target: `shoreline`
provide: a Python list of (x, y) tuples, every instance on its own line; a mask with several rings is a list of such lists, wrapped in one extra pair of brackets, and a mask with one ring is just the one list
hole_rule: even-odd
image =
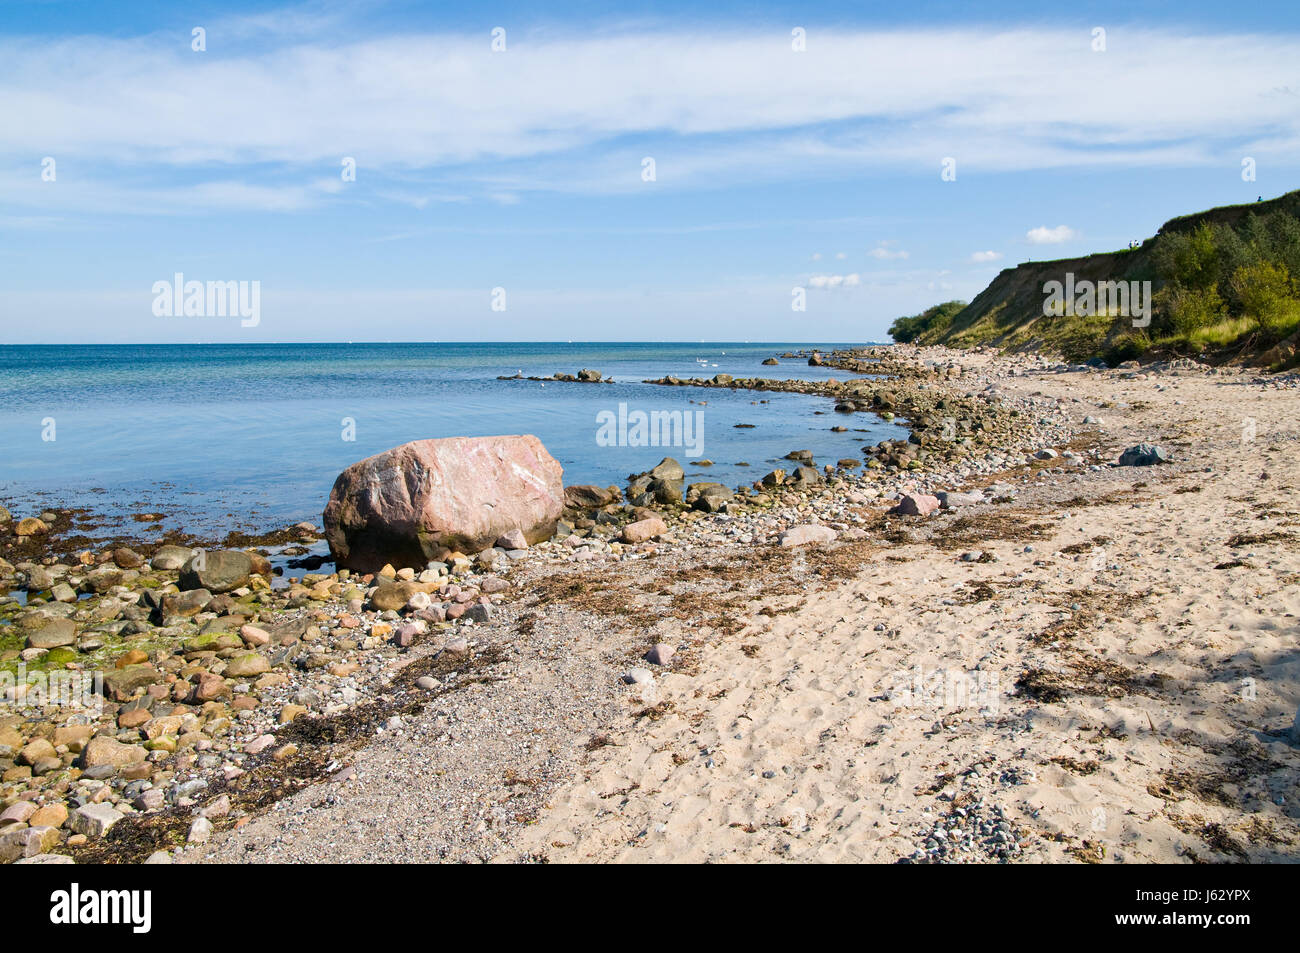
[[(792, 640), (810, 612), (795, 578), (826, 586), (812, 607), (813, 625), (836, 625), (815, 603), (835, 604), (872, 565), (952, 564), (990, 571), (1027, 555), (1000, 551), (1014, 542), (1050, 538), (1051, 521), (1027, 516), (1042, 488), (1103, 481), (1122, 471), (1107, 466), (1112, 437), (1068, 402), (1021, 389), (1026, 380), (1120, 381), (1138, 371), (1069, 370), (1039, 358), (891, 348), (910, 381), (872, 382), (862, 395), (891, 390), (925, 408), (915, 420), (924, 462), (910, 470), (887, 463), (869, 474), (832, 473), (832, 482), (812, 488), (775, 490), (769, 504), (739, 515), (687, 512), (672, 522), (670, 542), (623, 546), (617, 543), (544, 544), (497, 576), (481, 573), (435, 587), (444, 596), (467, 580), (502, 579), (509, 587), (491, 594), (476, 588), (466, 601), (486, 607), (479, 622), (434, 623), (399, 647), (388, 640), (407, 623), (393, 611), (367, 611), (363, 593), (342, 601), (349, 580), (316, 579), (287, 593), (298, 606), (268, 609), (248, 622), (271, 627), (274, 651), (288, 654), (265, 675), (287, 674), (287, 682), (245, 680), (259, 704), (230, 713), (200, 709), (201, 721), (230, 722), (214, 736), (159, 723), (156, 734), (178, 749), (152, 762), (173, 773), (150, 790), (204, 780), (161, 812), (125, 812), (105, 838), (67, 849), (85, 860), (140, 859), (158, 847), (174, 848), (188, 836), (196, 810), (211, 806), (212, 840), (183, 851), (177, 859), (310, 859), (325, 833), (294, 839), (286, 818), (319, 793), (369, 804), (352, 812), (343, 804), (339, 822), (359, 834), (367, 817), (405, 816), (377, 768), (394, 763), (441, 805), (447, 785), (476, 787), (479, 802), (509, 805), (466, 823), (451, 807), (423, 834), (436, 859), (561, 859), (570, 845), (592, 857), (627, 860), (573, 782), (574, 777), (628, 775), (622, 812), (645, 809), (642, 779), (617, 760), (621, 747), (643, 749), (638, 731), (682, 737), (683, 684), (762, 664), (765, 640), (754, 637), (761, 624)], [(1004, 403), (1017, 411), (1016, 428), (995, 434), (1011, 444), (972, 461), (982, 430), (948, 462), (941, 445), (926, 446), (925, 434), (943, 431), (943, 419)], [(965, 491), (982, 486), (992, 489), (932, 518), (887, 514), (896, 492)], [(328, 703), (280, 728), (270, 722), (315, 680), (338, 689)], [(779, 533), (803, 523), (830, 526), (839, 540), (825, 549), (780, 547)], [(215, 669), (251, 647), (241, 643), (180, 661)], [(431, 859), (386, 829), (379, 837), (396, 859)], [(678, 649), (669, 666), (646, 665), (639, 656), (659, 640)], [(430, 744), (457, 769), (446, 782), (426, 771)], [(1044, 696), (1070, 689), (1040, 674), (1023, 683)], [(649, 681), (618, 689), (619, 678), (637, 668), (654, 669)], [(744, 838), (767, 829), (752, 818), (723, 829)], [(1070, 502), (1083, 495), (1060, 499), (1067, 513), (1120, 503)], [(946, 556), (892, 562), (927, 544)], [(883, 621), (863, 635), (887, 642), (895, 626)], [(990, 816), (984, 822), (1008, 837), (1014, 821)], [(978, 854), (982, 860), (1041, 856), (1025, 847), (1012, 855)], [(837, 609), (846, 620), (864, 612), (860, 599)], [(1032, 458), (1049, 444), (1076, 457)], [(1136, 471), (1148, 476), (1182, 472), (1177, 464)], [(925, 361), (973, 366), (938, 374)], [(304, 669), (288, 660), (305, 656), (321, 663)], [(798, 656), (824, 661), (813, 643)], [(703, 715), (729, 706), (726, 692)], [(1098, 611), (1081, 595), (1077, 614)], [(248, 746), (268, 735), (274, 738), (249, 755)], [(915, 590), (933, 592), (931, 580), (921, 577)], [(65, 792), (87, 787), (74, 776)]]

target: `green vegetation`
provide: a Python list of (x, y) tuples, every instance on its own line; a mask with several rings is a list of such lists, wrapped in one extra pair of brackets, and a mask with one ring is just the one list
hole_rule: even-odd
[(963, 301), (950, 301), (932, 307), (917, 315), (899, 318), (890, 326), (889, 333), (898, 343), (907, 343), (914, 342), (922, 344), (933, 343), (951, 328), (953, 318), (968, 305)]
[[(1054, 262), (1032, 262), (1005, 270), (970, 305), (948, 302), (894, 322), (890, 332), (896, 341), (965, 347), (989, 343), (1003, 348), (1053, 350), (1076, 362), (1099, 356), (1111, 364), (1130, 359), (1190, 355), (1213, 361), (1246, 360), (1279, 368), (1300, 365), (1300, 191), (1267, 202), (1216, 209), (1171, 221), (1138, 248)], [(1131, 318), (1120, 314), (1075, 314), (1061, 302), (1048, 302), (1043, 285), (1063, 280), (1067, 272), (1080, 282), (1151, 282), (1150, 326), (1135, 328)], [(1045, 316), (1044, 303), (1061, 305)]]

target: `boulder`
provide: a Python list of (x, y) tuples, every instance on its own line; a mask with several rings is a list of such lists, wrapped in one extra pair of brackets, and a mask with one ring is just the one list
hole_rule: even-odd
[(164, 571), (173, 570), (179, 570), (191, 557), (195, 555), (195, 551), (187, 547), (171, 545), (164, 545), (157, 550), (150, 561), (151, 569)]
[(818, 545), (834, 541), (838, 535), (832, 527), (810, 524), (793, 526), (779, 535), (780, 545), (784, 548), (790, 548), (801, 545), (809, 544)]
[(534, 435), (463, 437), (414, 441), (349, 466), (336, 480), (323, 515), (326, 540), (339, 567), (370, 573), (389, 563), (400, 566), (424, 566), (430, 559), (443, 559), (448, 551), (480, 552), (509, 530), (519, 529), (531, 545), (550, 538), (563, 508), (562, 468)]
[(658, 518), (649, 518), (627, 524), (622, 530), (622, 540), (627, 543), (634, 544), (645, 542), (654, 537), (668, 533), (668, 528), (664, 521)]
[(904, 495), (893, 511), (897, 514), (911, 516), (927, 516), (940, 509), (940, 502), (938, 498), (932, 495), (916, 493), (910, 493)]
[(619, 494), (616, 488), (603, 488), (593, 485), (576, 485), (564, 487), (564, 503), (567, 508), (581, 510), (598, 509), (618, 501)]
[(97, 735), (91, 739), (83, 749), (81, 756), (81, 766), (87, 769), (104, 766), (119, 768), (144, 761), (148, 753), (142, 746), (124, 744), (107, 735)]
[(1169, 455), (1165, 449), (1157, 445), (1139, 444), (1124, 451), (1121, 455), (1118, 462), (1118, 466), (1148, 466), (1169, 462)]
[(104, 693), (120, 701), (129, 700), (138, 689), (162, 681), (164, 676), (150, 664), (131, 664), (119, 669), (106, 670), (102, 676)]
[(49, 649), (72, 645), (76, 639), (76, 627), (72, 620), (64, 618), (56, 618), (50, 620), (27, 636), (27, 647), (32, 648)]
[(220, 550), (209, 552), (201, 552), (190, 558), (180, 570), (179, 587), (184, 590), (203, 589), (215, 594), (228, 592), (247, 584), (252, 570), (252, 561), (247, 553), (236, 550)]
[(45, 522), (38, 518), (33, 517), (30, 517), (19, 520), (15, 527), (15, 534), (20, 537), (24, 537), (40, 535), (44, 535), (48, 533), (49, 529)]

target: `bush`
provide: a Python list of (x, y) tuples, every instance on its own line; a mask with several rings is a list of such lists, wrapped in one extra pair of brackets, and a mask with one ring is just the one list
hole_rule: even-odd
[(1275, 330), (1287, 321), (1294, 307), (1295, 287), (1286, 266), (1267, 261), (1258, 262), (1238, 268), (1231, 277), (1231, 288), (1245, 315), (1254, 318), (1262, 329)]
[(1169, 329), (1178, 335), (1186, 337), (1198, 330), (1215, 324), (1224, 316), (1226, 309), (1225, 303), (1213, 286), (1206, 289), (1168, 285), (1154, 296), (1153, 302)]
[(950, 301), (932, 307), (917, 315), (897, 318), (889, 328), (889, 334), (897, 343), (909, 343), (923, 336), (927, 339), (923, 343), (934, 343), (949, 329), (956, 314), (966, 307), (966, 301)]

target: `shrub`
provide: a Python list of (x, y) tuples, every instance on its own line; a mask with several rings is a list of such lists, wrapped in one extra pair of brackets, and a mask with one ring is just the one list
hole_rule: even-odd
[(1168, 285), (1154, 296), (1153, 303), (1161, 314), (1167, 327), (1176, 334), (1185, 337), (1198, 330), (1217, 323), (1224, 315), (1226, 308), (1225, 303), (1213, 286), (1205, 289), (1175, 285)]

